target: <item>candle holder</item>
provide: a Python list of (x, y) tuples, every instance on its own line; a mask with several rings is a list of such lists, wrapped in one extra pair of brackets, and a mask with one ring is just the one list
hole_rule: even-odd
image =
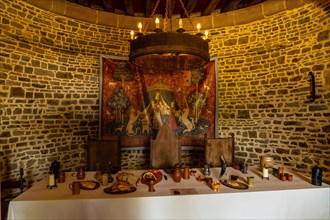
[(156, 33), (160, 33), (163, 32), (162, 29), (158, 28), (154, 29), (155, 34)]
[(200, 33), (198, 33), (195, 35), (200, 37), (204, 36), (204, 34), (199, 32)]
[(137, 37), (141, 37), (139, 36), (145, 35), (141, 32), (139, 32), (135, 33), (136, 38)]
[(178, 34), (179, 33), (182, 33), (186, 31), (184, 30), (186, 29), (181, 28), (177, 29)]
[(57, 185), (56, 184), (54, 185), (50, 186), (52, 185), (47, 185), (47, 189), (50, 189), (57, 188)]
[(269, 180), (269, 177), (262, 177), (263, 181), (265, 179)]

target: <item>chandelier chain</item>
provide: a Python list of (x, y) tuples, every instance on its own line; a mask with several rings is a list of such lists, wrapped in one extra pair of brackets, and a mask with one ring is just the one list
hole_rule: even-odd
[(168, 21), (168, 12), (170, 7), (170, 3), (168, 2), (171, 0), (166, 0), (165, 13), (164, 28), (165, 33), (167, 31)]
[(181, 1), (183, 0), (179, 0), (180, 3), (182, 8), (183, 9), (185, 14), (193, 28), (195, 31), (195, 26), (193, 24), (191, 19), (188, 14), (188, 12), (185, 7), (183, 2)]
[[(157, 0), (157, 1), (150, 17), (150, 18), (154, 18), (153, 17), (157, 9), (160, 2), (160, 0)], [(148, 28), (148, 26), (150, 22), (151, 19), (147, 19), (146, 25), (144, 31), (143, 29), (143, 34), (145, 34)]]

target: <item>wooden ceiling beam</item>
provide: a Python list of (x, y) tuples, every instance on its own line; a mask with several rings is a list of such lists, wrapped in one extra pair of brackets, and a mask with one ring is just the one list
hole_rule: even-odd
[(225, 5), (223, 7), (221, 11), (222, 12), (226, 12), (231, 11), (236, 9), (237, 5), (240, 5), (238, 4), (242, 1), (240, 0), (229, 0), (231, 1), (227, 1)]
[(248, 0), (250, 1), (245, 1), (245, 3), (244, 7), (248, 7), (251, 6), (264, 2), (264, 0)]
[(124, 0), (125, 7), (126, 11), (126, 14), (129, 16), (134, 16), (134, 13), (133, 4), (132, 0)]
[(91, 7), (91, 0), (78, 0), (78, 3), (82, 5), (87, 7)]
[(168, 17), (171, 18), (175, 7), (176, 1), (177, 0), (170, 0), (170, 5)]
[(113, 3), (112, 5), (112, 0), (102, 0), (102, 3), (104, 7), (105, 11), (110, 12), (114, 12)]
[(154, 6), (153, 1), (151, 0), (146, 0), (146, 8), (145, 17), (149, 18), (151, 16)]
[(203, 10), (201, 15), (204, 16), (210, 15), (214, 10), (217, 5), (220, 1), (221, 0), (211, 0), (204, 11)]
[(198, 1), (199, 0), (189, 0), (187, 4), (186, 9), (188, 13), (189, 16), (193, 11)]
[(218, 4), (219, 10), (220, 8), (220, 13), (224, 11), (223, 10), (224, 6), (231, 0), (220, 0), (220, 2)]

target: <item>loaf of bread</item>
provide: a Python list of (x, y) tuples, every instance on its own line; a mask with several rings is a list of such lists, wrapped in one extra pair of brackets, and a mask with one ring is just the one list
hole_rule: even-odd
[(137, 183), (138, 179), (134, 174), (126, 172), (122, 172), (118, 174), (116, 178), (119, 181), (123, 181), (127, 182), (131, 185), (133, 186), (134, 185)]

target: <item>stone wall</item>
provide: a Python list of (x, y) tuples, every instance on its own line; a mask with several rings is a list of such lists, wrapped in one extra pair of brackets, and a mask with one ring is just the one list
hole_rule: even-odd
[[(211, 53), (219, 58), (219, 74), (219, 130), (222, 135), (231, 132), (235, 133), (236, 141), (236, 159), (257, 165), (262, 155), (270, 155), (275, 158), (275, 162), (291, 169), (309, 173), (313, 165), (319, 165), (324, 168), (326, 179), (329, 180), (330, 156), (330, 125), (329, 121), (330, 111), (330, 46), (330, 2), (322, 4), (318, 0), (298, 9), (282, 12), (263, 20), (253, 22), (248, 24), (211, 30)], [(314, 73), (316, 80), (316, 98), (315, 102), (310, 101), (311, 80), (309, 72)]]
[(0, 2), (1, 19), (0, 98), (1, 108), (0, 112), (1, 122), (0, 140), (2, 171), (3, 179), (18, 177), (18, 169), (20, 165), (24, 166), (29, 180), (35, 180), (43, 178), (48, 170), (51, 162), (55, 159), (59, 160), (65, 169), (73, 169), (77, 166), (85, 164), (85, 152), (87, 136), (97, 136), (98, 124), (99, 70), (99, 54), (126, 55), (128, 50), (128, 43), (122, 39), (129, 38), (129, 30), (123, 30), (101, 26), (91, 25), (87, 23), (73, 20), (37, 8), (21, 1), (4, 0)]
[[(235, 133), (236, 149), (236, 159), (245, 161), (251, 164), (258, 164), (260, 155), (272, 155), (278, 164), (309, 174), (313, 165), (320, 165), (329, 179), (330, 159), (329, 117), (330, 111), (329, 75), (330, 70), (329, 55), (329, 5), (322, 1), (311, 1), (297, 8), (277, 13), (250, 23), (223, 27), (215, 27), (209, 31), (211, 35), (210, 49), (211, 55), (218, 57), (219, 101), (218, 111), (220, 136), (228, 136), (231, 132)], [(1, 0), (0, 5), (1, 17), (0, 28), (0, 116), (1, 120), (0, 141), (1, 176), (5, 179), (18, 177), (18, 167), (23, 166), (29, 181), (33, 182), (45, 177), (51, 162), (55, 159), (60, 161), (64, 169), (73, 170), (76, 166), (85, 164), (85, 153), (87, 136), (96, 137), (98, 132), (99, 66), (99, 54), (127, 56), (129, 49), (128, 41), (130, 30), (118, 26), (111, 27), (70, 18), (38, 8), (21, 0)], [(148, 163), (148, 152), (144, 150), (127, 150), (122, 152), (124, 168), (144, 168)], [(193, 165), (200, 164), (201, 152), (185, 152), (183, 156), (185, 164)], [(309, 70), (315, 74), (317, 99), (313, 102), (309, 102)]]

